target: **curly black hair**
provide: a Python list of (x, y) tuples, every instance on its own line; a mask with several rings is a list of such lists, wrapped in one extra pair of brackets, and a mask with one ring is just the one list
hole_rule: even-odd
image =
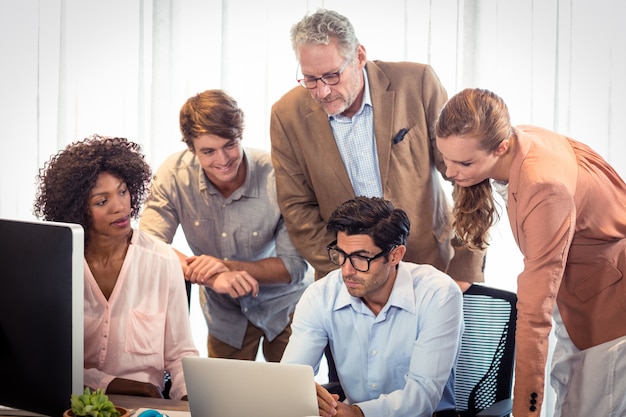
[(99, 174), (106, 172), (112, 174), (125, 182), (131, 197), (131, 218), (137, 218), (148, 191), (151, 179), (151, 170), (142, 153), (140, 145), (124, 138), (93, 135), (83, 140), (72, 143), (52, 157), (39, 172), (37, 177), (38, 189), (33, 211), (36, 217), (45, 220), (80, 224), (84, 230), (86, 243), (88, 237), (91, 221), (88, 206), (89, 193), (95, 185)]

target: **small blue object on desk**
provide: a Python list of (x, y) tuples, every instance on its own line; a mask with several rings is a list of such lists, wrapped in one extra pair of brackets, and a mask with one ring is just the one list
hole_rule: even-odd
[(148, 409), (140, 413), (137, 417), (169, 417), (165, 414), (162, 414), (162, 413), (156, 410), (152, 409)]

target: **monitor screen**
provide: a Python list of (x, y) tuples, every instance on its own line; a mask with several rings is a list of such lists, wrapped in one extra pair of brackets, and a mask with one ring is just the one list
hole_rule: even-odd
[(84, 267), (83, 262), (84, 232), (80, 225), (62, 223), (0, 219), (0, 405), (12, 407), (52, 416), (59, 416), (70, 407), (70, 397), (72, 393), (80, 394), (83, 390), (83, 343)]

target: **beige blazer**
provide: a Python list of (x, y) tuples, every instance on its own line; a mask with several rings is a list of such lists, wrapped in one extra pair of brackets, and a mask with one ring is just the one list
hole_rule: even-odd
[[(368, 62), (366, 66), (373, 107), (375, 133), (384, 197), (408, 212), (411, 225), (405, 261), (431, 264), (460, 280), (471, 281), (482, 281), (483, 254), (460, 250), (448, 270), (448, 265), (454, 253), (450, 244), (449, 207), (436, 170), (444, 167), (441, 157), (436, 148), (432, 127), (448, 95), (430, 66), (414, 63), (389, 63), (377, 61)], [(325, 248), (335, 238), (325, 230), (327, 220), (337, 206), (355, 196), (349, 177), (337, 148), (327, 115), (304, 88), (296, 86), (273, 105), (270, 124), (272, 157), (276, 175), (278, 200), (291, 239), (298, 250), (315, 267), (317, 278), (338, 267), (329, 262)], [(402, 128), (408, 129), (403, 139), (394, 143), (393, 139)]]
[(513, 413), (515, 417), (538, 416), (543, 400), (544, 375), (548, 351), (548, 339), (555, 299), (570, 338), (579, 349), (585, 349), (626, 335), (626, 283), (622, 275), (626, 268), (626, 186), (619, 176), (600, 156), (583, 144), (544, 129), (521, 125), (517, 128), (518, 140), (509, 176), (508, 214), (514, 237), (524, 256), (524, 269), (518, 278), (518, 314), (516, 340), (516, 376)]

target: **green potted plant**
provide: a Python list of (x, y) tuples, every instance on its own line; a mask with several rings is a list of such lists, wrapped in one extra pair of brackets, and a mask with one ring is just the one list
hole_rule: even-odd
[(122, 407), (116, 407), (109, 399), (102, 389), (98, 389), (92, 392), (87, 386), (82, 395), (72, 394), (70, 400), (71, 404), (71, 408), (64, 413), (63, 417), (85, 416), (92, 417), (129, 417), (130, 414), (128, 410)]

